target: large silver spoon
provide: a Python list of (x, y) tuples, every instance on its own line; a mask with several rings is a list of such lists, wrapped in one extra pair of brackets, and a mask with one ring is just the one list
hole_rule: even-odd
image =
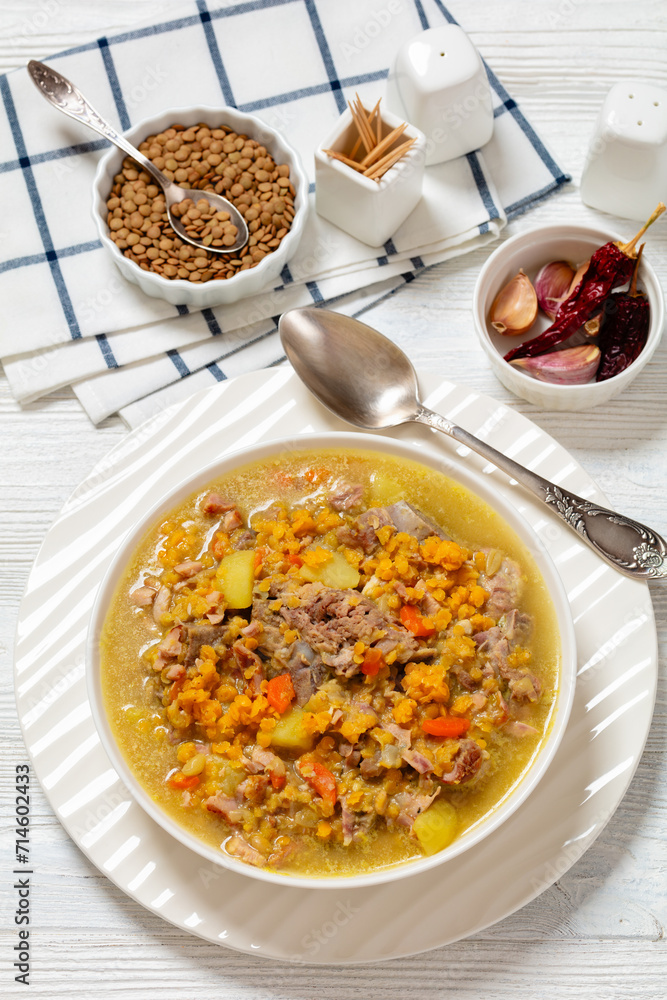
[(667, 542), (656, 532), (636, 521), (590, 502), (552, 483), (527, 469), (459, 426), (424, 406), (419, 399), (416, 374), (408, 358), (394, 343), (372, 328), (352, 318), (322, 309), (305, 308), (288, 311), (280, 318), (279, 331), (286, 354), (296, 372), (315, 396), (336, 415), (353, 424), (368, 429), (388, 428), (410, 421), (433, 426), (481, 455), (521, 484), (541, 500), (605, 560), (628, 576), (650, 578), (667, 577)]
[[(164, 191), (169, 224), (181, 240), (197, 247), (202, 247), (211, 253), (234, 254), (248, 242), (249, 232), (244, 218), (235, 206), (225, 198), (215, 193), (198, 189), (187, 189), (171, 181), (146, 157), (113, 128), (91, 105), (74, 84), (49, 66), (32, 59), (28, 64), (28, 71), (34, 83), (45, 98), (60, 111), (97, 132), (128, 154), (157, 181)], [(221, 247), (206, 246), (202, 241), (189, 235), (180, 219), (171, 213), (173, 206), (190, 197), (196, 202), (204, 198), (215, 210), (229, 213), (231, 224), (237, 228), (237, 235), (233, 245)]]

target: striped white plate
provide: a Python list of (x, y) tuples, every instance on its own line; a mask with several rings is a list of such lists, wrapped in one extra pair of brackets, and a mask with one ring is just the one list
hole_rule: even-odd
[[(619, 575), (578, 540), (577, 536), (496, 469), (442, 435), (414, 425), (390, 431), (393, 437), (431, 444), (488, 474), (543, 539), (562, 577), (573, 611), (579, 655), (577, 691), (569, 727), (549, 772), (527, 802), (490, 837), (461, 856), (427, 873), (371, 888), (328, 891), (277, 886), (241, 876), (206, 862), (171, 838), (130, 798), (101, 747), (86, 695), (83, 652), (89, 615), (97, 588), (125, 530), (163, 494), (217, 456), (270, 438), (350, 428), (324, 411), (287, 367), (244, 375), (197, 394), (134, 431), (104, 459), (75, 492), (48, 533), (31, 573), (18, 620), (15, 672), (18, 712), (34, 769), (61, 823), (94, 864), (136, 901), (183, 929), (247, 953), (294, 961), (332, 963), (374, 961), (418, 953), (470, 935), (510, 914), (547, 888), (577, 860), (600, 832), (621, 800), (639, 761), (651, 721), (657, 676), (657, 642), (648, 586)], [(425, 403), (548, 478), (600, 503), (605, 497), (566, 451), (525, 417), (503, 405), (425, 373), (420, 378)]]

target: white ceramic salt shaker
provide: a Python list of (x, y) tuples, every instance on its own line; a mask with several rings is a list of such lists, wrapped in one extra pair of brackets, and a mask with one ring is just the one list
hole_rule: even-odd
[[(316, 212), (359, 240), (373, 247), (381, 247), (395, 233), (421, 199), (426, 143), (425, 136), (409, 123), (398, 141), (415, 138), (414, 144), (379, 180), (371, 179), (325, 153), (325, 148), (346, 154), (354, 144), (358, 134), (349, 109), (342, 114), (334, 127), (315, 151), (316, 187)], [(381, 109), (382, 137), (405, 121)]]
[(653, 84), (632, 81), (615, 84), (610, 90), (599, 113), (581, 180), (581, 199), (590, 207), (633, 220), (644, 221), (660, 201), (667, 201), (667, 92)]
[(493, 132), (493, 112), (490, 86), (480, 54), (459, 25), (444, 25), (423, 32), (404, 43), (399, 50), (387, 81), (386, 106), (394, 113), (405, 118), (425, 134), (427, 141), (427, 165), (451, 160), (481, 147), (489, 141)]

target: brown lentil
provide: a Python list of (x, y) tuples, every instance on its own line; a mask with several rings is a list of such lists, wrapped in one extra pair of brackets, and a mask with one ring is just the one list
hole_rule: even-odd
[[(138, 147), (169, 178), (194, 189), (216, 192), (231, 201), (245, 218), (253, 237), (234, 257), (223, 257), (183, 242), (169, 224), (163, 193), (144, 170), (129, 157), (124, 160), (107, 199), (107, 220), (111, 237), (122, 254), (142, 267), (171, 280), (178, 279), (199, 283), (211, 280), (227, 280), (240, 271), (255, 267), (266, 255), (275, 251), (289, 231), (294, 214), (294, 191), (288, 164), (276, 164), (264, 146), (245, 135), (239, 135), (226, 126), (214, 127), (201, 123), (189, 128), (176, 124), (158, 134), (148, 136)], [(228, 213), (214, 211), (204, 197), (195, 201), (186, 199), (171, 210), (181, 219), (188, 235), (213, 248), (232, 246), (238, 233)]]

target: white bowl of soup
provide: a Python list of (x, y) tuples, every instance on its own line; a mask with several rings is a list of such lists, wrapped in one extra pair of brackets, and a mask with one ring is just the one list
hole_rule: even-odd
[(263, 444), (211, 463), (148, 511), (121, 543), (94, 602), (87, 649), (87, 679), (94, 720), (112, 764), (147, 813), (179, 842), (227, 869), (271, 882), (317, 888), (354, 887), (391, 881), (447, 862), (491, 834), (531, 793), (551, 763), (567, 723), (575, 687), (576, 651), (569, 605), (559, 576), (536, 533), (488, 481), (457, 460), (383, 436), (332, 432)]

